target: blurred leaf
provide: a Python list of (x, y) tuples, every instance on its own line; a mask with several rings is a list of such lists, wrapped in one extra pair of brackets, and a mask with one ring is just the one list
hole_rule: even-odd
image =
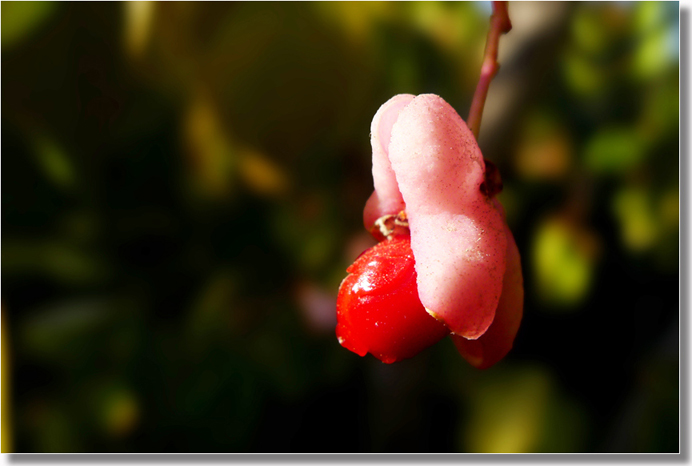
[(656, 209), (663, 228), (668, 229), (677, 230), (679, 227), (679, 216), (680, 210), (679, 206), (680, 194), (678, 185), (670, 188), (660, 196), (658, 208)]
[(634, 25), (636, 29), (638, 42), (633, 57), (633, 69), (636, 76), (643, 79), (649, 79), (654, 78), (670, 70), (673, 65), (678, 62), (679, 48), (679, 31), (675, 30), (679, 24), (679, 11), (677, 5), (664, 2), (637, 2), (634, 6)]
[(593, 55), (601, 51), (608, 42), (609, 38), (607, 29), (603, 28), (601, 11), (589, 8), (582, 8), (575, 14), (574, 19), (571, 24), (572, 28), (572, 35), (576, 46), (582, 51), (588, 54)]
[(102, 425), (108, 436), (117, 438), (122, 437), (133, 431), (137, 424), (140, 414), (139, 404), (132, 391), (117, 385), (109, 387), (108, 391), (102, 394), (99, 412)]
[(677, 188), (671, 188), (656, 198), (649, 188), (642, 186), (628, 186), (620, 190), (614, 197), (612, 203), (613, 214), (619, 220), (623, 244), (632, 251), (636, 253), (644, 252), (660, 245), (664, 237), (676, 233), (679, 227), (679, 194)]
[(613, 198), (613, 208), (616, 218), (619, 219), (622, 238), (624, 245), (634, 251), (638, 252), (649, 249), (657, 240), (659, 235), (659, 226), (657, 220), (653, 211), (652, 200), (649, 194), (645, 189), (637, 188), (624, 188)]
[(371, 1), (364, 2), (356, 1), (351, 2), (314, 2), (310, 4), (325, 21), (334, 25), (341, 30), (352, 42), (360, 45), (366, 44), (377, 22), (386, 18), (394, 11), (389, 2)]
[(37, 159), (46, 176), (52, 183), (61, 188), (69, 188), (73, 186), (77, 177), (72, 163), (62, 147), (54, 141), (44, 137), (35, 137), (36, 155)]
[(564, 175), (570, 168), (572, 161), (572, 144), (567, 135), (564, 126), (553, 116), (542, 113), (535, 113), (526, 119), (523, 127), (517, 152), (514, 160), (517, 171), (527, 179), (556, 179)]
[(585, 445), (588, 422), (582, 407), (558, 388), (549, 369), (536, 365), (505, 366), (490, 371), (482, 372), (470, 394), (471, 406), (470, 418), (463, 433), (463, 444), (468, 452), (497, 453), (562, 452), (580, 452)]
[(564, 78), (568, 86), (579, 96), (586, 96), (590, 97), (602, 91), (605, 78), (602, 71), (599, 66), (580, 53), (572, 51), (566, 51), (562, 60), (562, 67)]
[(578, 229), (559, 219), (549, 219), (540, 224), (534, 238), (532, 254), (537, 290), (539, 297), (552, 304), (571, 307), (583, 299), (589, 291), (593, 277), (595, 256), (597, 245), (595, 237), (584, 230)]
[(77, 355), (81, 352), (86, 350), (86, 345), (96, 329), (106, 323), (108, 318), (112, 315), (113, 307), (110, 301), (98, 298), (70, 301), (52, 305), (35, 313), (21, 323), (20, 328), (19, 344), (29, 353), (42, 358), (53, 360), (65, 360), (67, 355)]
[(488, 24), (478, 18), (486, 19), (485, 11), (478, 12), (482, 7), (470, 2), (409, 2), (405, 10), (412, 25), (431, 38), (442, 48), (452, 51), (468, 49), (474, 49), (484, 41), (478, 40), (487, 32)]
[(464, 451), (484, 453), (525, 453), (535, 451), (541, 440), (540, 436), (542, 432), (553, 390), (551, 381), (547, 372), (537, 367), (524, 367), (518, 370), (486, 372), (478, 381), (472, 400), (470, 418), (463, 433), (463, 444), (467, 447)]
[(50, 17), (57, 7), (57, 3), (48, 1), (18, 1), (16, 2), (2, 2), (1, 6), (2, 28), (1, 38), (3, 50), (17, 45), (25, 39)]
[(103, 280), (109, 272), (103, 260), (95, 254), (74, 246), (57, 241), (38, 241), (4, 240), (3, 245), (2, 264), (3, 272), (9, 276), (16, 275), (46, 275), (60, 283), (77, 284), (93, 283)]
[(664, 138), (670, 138), (675, 137), (677, 140), (679, 125), (679, 106), (680, 102), (679, 93), (679, 80), (677, 74), (671, 74), (665, 79), (658, 82), (655, 86), (650, 87), (644, 96), (644, 101), (637, 127), (642, 134), (649, 141), (659, 141)]
[(216, 107), (207, 90), (199, 89), (193, 97), (185, 116), (184, 127), (184, 136), (191, 169), (190, 173), (194, 187), (206, 198), (220, 198), (228, 195), (233, 187), (233, 179), (237, 166), (237, 156), (232, 145), (229, 134), (220, 118)]
[(584, 151), (584, 161), (587, 167), (597, 173), (619, 173), (635, 166), (645, 158), (647, 149), (645, 142), (635, 128), (627, 127), (600, 129), (586, 144)]
[(285, 171), (270, 159), (256, 151), (250, 150), (245, 150), (240, 152), (239, 156), (240, 162), (240, 174), (245, 182), (254, 193), (270, 197), (277, 197), (285, 194), (289, 186), (289, 178)]
[(649, 1), (643, 1), (641, 2), (637, 2), (633, 10), (633, 19), (635, 27), (640, 31), (644, 33), (650, 32), (663, 24), (665, 17), (665, 7), (663, 2)]
[(654, 264), (658, 273), (669, 274), (667, 273), (679, 274), (680, 254), (679, 191), (678, 185), (670, 188), (660, 196), (655, 208), (660, 224), (660, 228), (661, 236), (654, 250)]
[(634, 55), (634, 71), (639, 78), (650, 79), (661, 74), (666, 71), (673, 61), (667, 52), (667, 41), (668, 39), (667, 30), (663, 28), (659, 29), (650, 33), (645, 36), (639, 45)]
[(123, 3), (125, 20), (124, 21), (124, 36), (126, 51), (133, 59), (139, 59), (143, 54), (148, 44), (155, 12), (155, 2), (151, 1), (127, 1)]

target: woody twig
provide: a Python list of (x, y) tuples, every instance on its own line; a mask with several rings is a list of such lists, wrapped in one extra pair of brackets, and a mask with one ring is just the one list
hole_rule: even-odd
[(492, 1), (493, 12), (490, 19), (490, 29), (487, 36), (483, 62), (479, 81), (475, 91), (468, 118), (467, 123), (477, 141), (479, 133), (482, 115), (490, 83), (500, 68), (497, 61), (498, 51), (498, 45), (500, 36), (510, 31), (512, 27), (508, 14), (506, 1)]

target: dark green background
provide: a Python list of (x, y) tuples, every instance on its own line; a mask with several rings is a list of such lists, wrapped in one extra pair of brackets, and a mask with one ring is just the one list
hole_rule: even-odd
[(389, 366), (340, 348), (333, 333), (335, 295), (348, 263), (370, 243), (361, 223), (362, 208), (371, 191), (369, 124), (378, 107), (397, 92), (441, 94), (465, 119), (480, 68), (490, 8), (488, 3), (155, 3), (2, 3), (2, 279), (3, 391), (12, 395), (3, 407), (3, 450), (30, 452), (442, 452), (657, 452), (678, 450), (679, 394), (679, 262), (678, 3), (510, 4), (514, 30), (500, 41), (502, 69), (491, 87), (480, 139), (481, 150), (500, 168), (506, 188), (500, 196), (522, 255), (526, 292), (524, 320), (510, 356), (486, 372), (470, 368), (447, 339), (410, 360)]

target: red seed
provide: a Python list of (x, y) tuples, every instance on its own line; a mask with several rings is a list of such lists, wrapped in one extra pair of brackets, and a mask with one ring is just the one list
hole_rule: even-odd
[(447, 327), (428, 314), (418, 296), (414, 258), (410, 246), (410, 235), (399, 235), (378, 244), (364, 252), (347, 270), (349, 274), (340, 286), (337, 302), (337, 337), (342, 346), (362, 356), (369, 353), (387, 364), (414, 356), (424, 349), (436, 343), (449, 333)]

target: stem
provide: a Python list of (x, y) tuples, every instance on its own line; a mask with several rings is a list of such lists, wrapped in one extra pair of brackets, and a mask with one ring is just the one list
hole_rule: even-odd
[(490, 18), (490, 29), (487, 36), (481, 73), (474, 95), (467, 122), (469, 127), (477, 140), (479, 135), (481, 119), (490, 83), (499, 69), (499, 64), (497, 61), (499, 36), (510, 31), (512, 27), (508, 14), (506, 1), (492, 1), (493, 12)]

